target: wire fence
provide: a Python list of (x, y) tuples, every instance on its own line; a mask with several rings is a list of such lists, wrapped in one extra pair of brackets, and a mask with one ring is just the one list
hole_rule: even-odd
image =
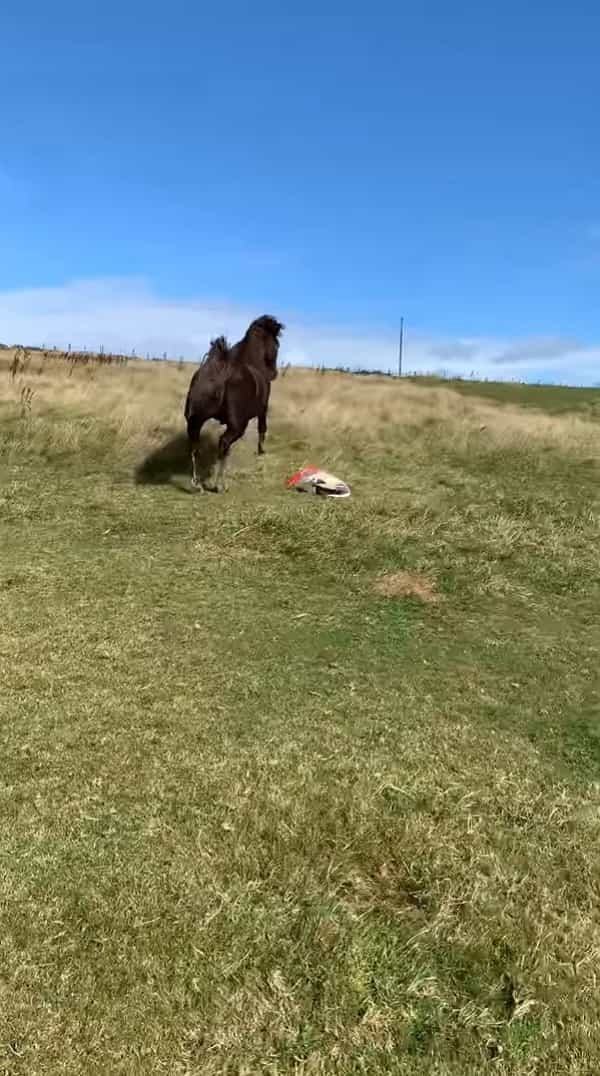
[[(166, 351), (159, 353), (147, 351), (138, 352), (135, 348), (127, 352), (109, 351), (102, 344), (96, 351), (85, 348), (73, 349), (70, 343), (66, 349), (44, 344), (27, 346), (0, 344), (0, 351), (13, 351), (13, 358), (9, 368), (13, 377), (24, 372), (30, 360), (36, 355), (44, 361), (51, 358), (70, 363), (71, 371), (78, 366), (123, 366), (134, 360), (151, 363), (171, 363), (181, 368), (199, 363), (200, 359), (170, 354)], [(328, 374), (344, 374), (365, 377), (378, 377), (398, 381), (400, 377), (404, 380), (416, 380), (421, 383), (470, 384), (494, 384), (569, 387), (567, 383), (556, 381), (526, 379), (517, 377), (507, 378), (490, 377), (475, 370), (465, 374), (442, 368), (429, 371), (406, 369), (400, 376), (397, 370), (345, 366), (314, 363), (308, 367), (324, 376)], [(290, 363), (282, 362), (279, 367), (281, 376), (285, 376), (288, 371), (294, 368)], [(600, 381), (588, 387), (597, 390), (600, 386)]]

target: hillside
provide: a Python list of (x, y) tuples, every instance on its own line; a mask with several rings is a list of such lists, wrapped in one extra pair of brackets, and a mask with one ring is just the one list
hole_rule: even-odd
[(498, 403), (538, 409), (551, 414), (564, 414), (576, 412), (582, 412), (593, 418), (600, 417), (600, 388), (578, 387), (559, 385), (531, 384), (509, 381), (499, 382), (464, 379), (450, 379), (442, 381), (438, 378), (421, 376), (410, 379), (421, 386), (436, 387), (443, 386), (464, 395), (492, 400)]
[[(600, 1068), (600, 1003), (595, 976), (600, 937), (600, 878), (596, 848), (600, 823), (599, 656), (599, 426), (594, 391), (565, 410), (549, 390), (523, 389), (518, 401), (390, 379), (290, 370), (275, 383), (266, 458), (257, 460), (255, 430), (233, 450), (227, 495), (191, 494), (181, 411), (191, 369), (173, 364), (82, 365), (32, 352), (14, 368), (12, 351), (0, 352), (0, 672), (3, 679), (0, 1071), (13, 1074), (288, 1074), (591, 1074)], [(285, 478), (307, 461), (323, 465), (350, 483), (353, 497), (331, 503), (285, 491)]]

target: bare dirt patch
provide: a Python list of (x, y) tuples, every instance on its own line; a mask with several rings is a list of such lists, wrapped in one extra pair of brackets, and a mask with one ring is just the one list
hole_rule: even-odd
[(439, 596), (436, 590), (436, 585), (433, 580), (424, 575), (407, 571), (386, 574), (378, 578), (374, 585), (375, 591), (381, 596), (394, 599), (411, 598), (430, 604), (439, 601)]

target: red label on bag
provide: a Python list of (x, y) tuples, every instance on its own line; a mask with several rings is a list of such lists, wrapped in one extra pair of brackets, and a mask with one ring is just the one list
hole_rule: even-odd
[(319, 469), (313, 466), (309, 466), (296, 471), (286, 482), (286, 486), (289, 487), (293, 486), (317, 473)]

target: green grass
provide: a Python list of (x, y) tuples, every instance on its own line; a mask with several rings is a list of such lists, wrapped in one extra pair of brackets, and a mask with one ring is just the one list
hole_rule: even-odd
[[(27, 416), (5, 404), (1, 416), (0, 523), (2, 838), (0, 849), (0, 1072), (14, 1074), (439, 1074), (592, 1074), (600, 1068), (600, 1001), (595, 980), (600, 938), (598, 842), (600, 823), (598, 476), (597, 465), (575, 454), (525, 445), (460, 447), (434, 426), (396, 447), (338, 441), (330, 447), (336, 472), (353, 483), (353, 498), (333, 504), (285, 492), (282, 481), (297, 461), (287, 425), (275, 422), (265, 463), (253, 460), (253, 444), (236, 447), (230, 493), (222, 497), (187, 495), (178, 446), (140, 468), (146, 450), (120, 444), (115, 426), (73, 411), (37, 412)], [(385, 599), (373, 589), (380, 576), (402, 569), (436, 581), (439, 602)]]
[(463, 395), (492, 400), (499, 403), (516, 405), (521, 407), (536, 408), (551, 414), (564, 414), (570, 412), (584, 412), (596, 417), (600, 416), (600, 388), (542, 385), (533, 385), (517, 382), (474, 381), (458, 378), (443, 379), (433, 376), (416, 375), (409, 378), (413, 383), (432, 387), (437, 386), (446, 387)]

